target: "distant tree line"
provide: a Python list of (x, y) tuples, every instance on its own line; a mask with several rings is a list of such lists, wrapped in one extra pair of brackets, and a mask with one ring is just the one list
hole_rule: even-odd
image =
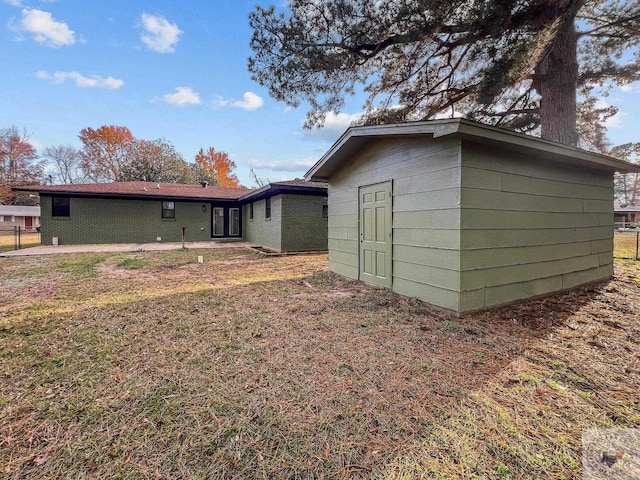
[(78, 134), (83, 147), (79, 150), (69, 145), (45, 147), (39, 155), (31, 141), (29, 133), (14, 126), (0, 129), (0, 204), (34, 204), (37, 200), (25, 194), (13, 193), (10, 187), (38, 184), (69, 184), (126, 181), (143, 181), (165, 183), (199, 183), (205, 181), (212, 185), (235, 187), (239, 186), (238, 178), (233, 172), (236, 166), (226, 153), (210, 147), (206, 150), (201, 148), (192, 162), (187, 162), (171, 143), (165, 139), (147, 140), (135, 138), (127, 127), (109, 125), (96, 128), (85, 128)]

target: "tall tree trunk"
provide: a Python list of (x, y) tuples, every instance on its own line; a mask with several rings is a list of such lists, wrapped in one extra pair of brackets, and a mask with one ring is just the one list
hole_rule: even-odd
[(536, 70), (538, 92), (541, 96), (540, 109), (541, 133), (542, 138), (573, 146), (577, 146), (578, 136), (576, 128), (577, 118), (576, 108), (577, 98), (576, 90), (578, 75), (577, 46), (577, 35), (574, 23), (577, 12), (583, 2), (574, 2), (574, 8), (561, 19), (563, 23), (558, 27), (558, 31), (547, 56), (542, 61)]

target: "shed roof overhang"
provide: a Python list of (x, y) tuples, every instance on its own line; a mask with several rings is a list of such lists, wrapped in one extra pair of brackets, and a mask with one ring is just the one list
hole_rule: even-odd
[(368, 143), (375, 139), (405, 136), (429, 136), (433, 138), (448, 136), (455, 136), (463, 140), (500, 147), (506, 149), (543, 157), (551, 160), (583, 167), (614, 172), (640, 172), (640, 166), (615, 158), (527, 135), (460, 118), (435, 120), (397, 124), (350, 127), (305, 175), (306, 179), (312, 181), (327, 181), (340, 166)]

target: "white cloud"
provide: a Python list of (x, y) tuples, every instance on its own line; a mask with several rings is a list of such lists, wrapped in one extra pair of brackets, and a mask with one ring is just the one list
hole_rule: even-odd
[(51, 13), (36, 9), (30, 9), (26, 8), (22, 10), (22, 19), (18, 27), (13, 27), (19, 30), (24, 31), (32, 34), (35, 41), (44, 45), (52, 47), (58, 47), (68, 45), (73, 45), (76, 41), (74, 32), (63, 22), (56, 21), (52, 16)]
[(231, 107), (240, 108), (249, 111), (257, 109), (264, 105), (264, 100), (259, 96), (252, 92), (248, 91), (243, 94), (243, 100), (232, 100), (226, 99), (220, 96), (217, 96), (213, 103), (215, 106), (220, 107), (233, 106)]
[(306, 132), (306, 136), (313, 139), (333, 141), (337, 140), (347, 129), (351, 125), (362, 117), (362, 113), (353, 114), (339, 113), (337, 114), (330, 112), (326, 115), (324, 125), (321, 127), (314, 127), (311, 131)]
[(52, 74), (45, 71), (38, 71), (36, 75), (40, 79), (53, 81), (51, 82), (55, 84), (61, 84), (68, 80), (73, 81), (79, 88), (98, 88), (117, 89), (124, 85), (124, 81), (110, 76), (105, 78), (95, 75), (88, 77), (83, 75), (78, 72), (56, 72)]
[(143, 13), (141, 17), (143, 27), (145, 31), (141, 36), (141, 39), (150, 49), (160, 53), (172, 53), (175, 49), (175, 45), (178, 41), (179, 35), (183, 33), (176, 24), (169, 23), (164, 17)]
[(223, 107), (228, 106), (231, 102), (228, 100), (220, 96), (216, 96), (216, 97), (213, 102), (214, 106), (219, 107)]
[(279, 161), (271, 161), (254, 159), (248, 160), (246, 163), (250, 166), (262, 169), (277, 171), (295, 172), (300, 171), (306, 171), (316, 163), (317, 159), (311, 158), (306, 158), (301, 160)]
[(264, 102), (262, 98), (252, 92), (248, 91), (243, 94), (243, 100), (236, 101), (231, 103), (231, 106), (243, 109), (249, 111), (257, 109), (263, 106)]
[(18, 7), (22, 7), (22, 0), (4, 0), (4, 3), (6, 3), (12, 6)]
[(169, 104), (181, 106), (190, 105), (196, 105), (201, 103), (200, 96), (189, 87), (176, 87), (176, 93), (172, 94), (167, 94), (162, 97), (164, 101)]

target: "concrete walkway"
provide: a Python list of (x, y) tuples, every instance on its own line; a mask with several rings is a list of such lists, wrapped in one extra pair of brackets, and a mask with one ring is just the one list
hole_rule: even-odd
[[(168, 242), (164, 243), (115, 244), (68, 245), (51, 246), (51, 245), (26, 248), (19, 250), (0, 252), (0, 257), (8, 257), (59, 254), (70, 253), (111, 252), (127, 252), (150, 251), (175, 250), (183, 248), (181, 242)], [(191, 249), (242, 248), (254, 245), (246, 242), (211, 242), (185, 242), (185, 248)]]

